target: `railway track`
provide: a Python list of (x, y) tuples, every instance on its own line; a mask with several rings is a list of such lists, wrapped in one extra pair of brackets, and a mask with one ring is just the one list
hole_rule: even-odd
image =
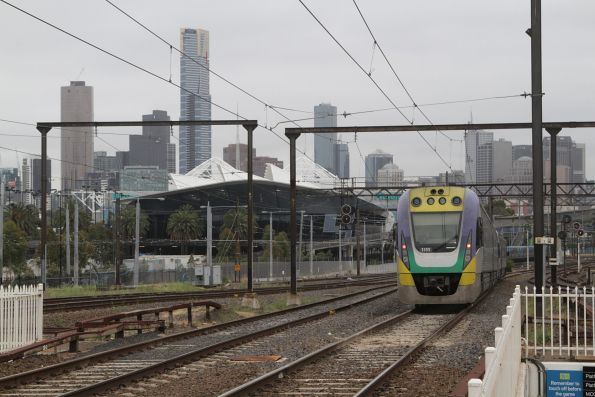
[(87, 396), (111, 389), (120, 385), (195, 361), (226, 349), (286, 330), (301, 324), (321, 319), (340, 311), (369, 302), (395, 292), (395, 287), (377, 287), (316, 303), (269, 314), (231, 322), (207, 328), (185, 332), (100, 353), (65, 362), (49, 367), (10, 376), (0, 379), (0, 396)]
[(318, 350), (275, 370), (224, 393), (220, 397), (245, 396), (277, 396), (281, 395), (312, 396), (369, 396), (386, 383), (389, 377), (405, 365), (432, 340), (458, 324), (487, 294), (484, 294), (477, 302), (456, 313), (426, 313), (406, 312)]
[[(109, 307), (119, 305), (131, 305), (148, 303), (187, 300), (204, 300), (218, 298), (227, 298), (248, 292), (246, 289), (239, 289), (223, 290), (219, 289), (193, 292), (173, 293), (150, 293), (106, 295), (87, 297), (55, 298), (44, 299), (44, 313)], [(396, 283), (396, 274), (380, 274), (375, 275), (355, 277), (351, 279), (336, 279), (338, 278), (311, 280), (300, 283), (299, 289), (303, 291), (318, 290), (356, 286), (364, 286)], [(254, 292), (262, 295), (284, 293), (288, 291), (287, 285), (277, 287), (255, 288)]]

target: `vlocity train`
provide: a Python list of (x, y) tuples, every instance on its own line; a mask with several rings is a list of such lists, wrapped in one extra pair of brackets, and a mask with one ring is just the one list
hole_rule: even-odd
[(399, 283), (398, 294), (400, 300), (405, 303), (421, 305), (432, 304), (462, 304), (474, 302), (482, 292), (496, 283), (505, 274), (506, 258), (506, 244), (504, 239), (499, 237), (489, 217), (482, 207), (478, 196), (471, 190), (463, 187), (444, 186), (440, 187), (422, 187), (409, 190), (400, 199), (397, 210), (398, 276)]

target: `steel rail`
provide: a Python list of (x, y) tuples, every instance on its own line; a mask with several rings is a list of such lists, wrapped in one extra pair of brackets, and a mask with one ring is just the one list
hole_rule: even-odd
[[(212, 333), (297, 311), (306, 309), (346, 299), (380, 289), (384, 289), (389, 287), (375, 287), (322, 301), (295, 307), (275, 312), (237, 320), (201, 329), (182, 332), (157, 339), (138, 343), (83, 357), (46, 367), (0, 378), (0, 388), (7, 389), (12, 388), (48, 377), (55, 374), (77, 369), (110, 360), (131, 353), (166, 344), (165, 343)], [(243, 341), (263, 336), (268, 332), (273, 333), (307, 322), (316, 320), (330, 315), (329, 311), (325, 311), (300, 319), (286, 322), (280, 325), (236, 338), (187, 353), (112, 379), (108, 381), (81, 389), (77, 393), (64, 395), (90, 395), (115, 386), (113, 382), (126, 382), (143, 377), (155, 372), (174, 367), (180, 363), (202, 355), (206, 355), (229, 346), (234, 346)], [(393, 293), (397, 288), (392, 288), (387, 291), (340, 307), (334, 308), (334, 312), (345, 310), (350, 308)]]
[[(107, 295), (88, 297), (56, 298), (44, 299), (44, 312), (48, 313), (58, 311), (97, 308), (119, 305), (140, 304), (145, 303), (171, 301), (189, 299), (201, 299), (224, 298), (232, 297), (238, 294), (246, 293), (246, 289), (205, 291), (195, 292), (143, 294), (129, 294)], [(304, 284), (299, 289), (305, 291), (339, 288), (344, 288), (352, 286), (358, 286), (377, 285), (385, 283), (392, 284), (397, 280), (395, 274), (390, 276), (369, 278), (370, 279), (355, 279), (351, 281), (342, 280), (333, 282)], [(255, 293), (263, 295), (288, 292), (286, 286), (253, 289)]]
[[(286, 372), (292, 372), (299, 368), (312, 362), (319, 360), (325, 355), (360, 337), (370, 333), (376, 332), (387, 326), (389, 326), (406, 318), (413, 311), (409, 311), (399, 315), (361, 331), (339, 341), (328, 345), (318, 350), (275, 370), (261, 376), (222, 394), (218, 397), (234, 397), (244, 395), (275, 381), (283, 376)], [(491, 288), (485, 292), (473, 303), (461, 311), (452, 319), (438, 328), (427, 337), (410, 349), (397, 361), (385, 369), (375, 378), (359, 391), (355, 396), (367, 396), (381, 384), (397, 369), (401, 367), (412, 359), (414, 355), (422, 349), (432, 340), (446, 331), (451, 329), (459, 323), (469, 312), (474, 307), (489, 295)]]

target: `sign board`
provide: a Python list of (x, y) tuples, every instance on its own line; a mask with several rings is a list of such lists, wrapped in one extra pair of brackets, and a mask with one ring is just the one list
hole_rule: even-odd
[(238, 263), (234, 264), (234, 272), (240, 272), (240, 264), (236, 264)]
[(325, 214), (324, 221), (323, 232), (326, 233), (336, 233), (338, 229), (337, 226), (337, 214)]
[(545, 236), (543, 237), (535, 237), (535, 244), (549, 245), (553, 245), (554, 243), (554, 239), (553, 237), (549, 237)]
[(583, 397), (583, 372), (578, 370), (548, 370), (546, 372), (547, 397)]
[(549, 265), (552, 266), (556, 266), (558, 265), (558, 261), (557, 258), (549, 258)]
[(583, 395), (586, 397), (595, 397), (595, 367), (583, 366)]

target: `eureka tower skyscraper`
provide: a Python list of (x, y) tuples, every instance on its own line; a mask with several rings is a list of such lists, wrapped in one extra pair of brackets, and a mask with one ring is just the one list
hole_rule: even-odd
[[(182, 53), (180, 61), (181, 88), (180, 93), (180, 120), (211, 120), (211, 100), (209, 82), (209, 32), (201, 29), (181, 28), (181, 47)], [(180, 126), (179, 161), (179, 174), (185, 174), (211, 157), (211, 126)]]

